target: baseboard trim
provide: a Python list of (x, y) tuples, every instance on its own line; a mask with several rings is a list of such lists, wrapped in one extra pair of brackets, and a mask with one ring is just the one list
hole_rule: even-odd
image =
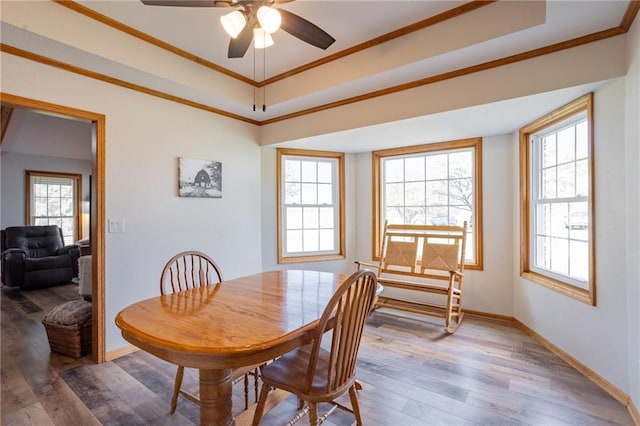
[(514, 318), (513, 322), (515, 326), (530, 336), (576, 369), (603, 389), (619, 402), (629, 408), (630, 397), (625, 393), (591, 369), (555, 345), (520, 321)]
[(128, 345), (126, 346), (112, 351), (108, 351), (105, 355), (106, 361), (110, 361), (129, 354), (136, 352), (136, 351), (141, 350), (137, 347), (132, 345)]
[(635, 425), (637, 426), (640, 425), (640, 413), (638, 409), (631, 398), (629, 398), (629, 403), (627, 406), (629, 412)]
[(467, 315), (478, 317), (505, 322), (513, 322), (514, 318), (511, 316), (504, 315), (484, 312), (465, 309), (462, 311)]

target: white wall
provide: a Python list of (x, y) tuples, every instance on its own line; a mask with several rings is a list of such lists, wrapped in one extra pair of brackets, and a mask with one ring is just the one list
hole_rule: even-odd
[(626, 78), (625, 105), (625, 149), (626, 191), (625, 195), (626, 203), (626, 243), (627, 301), (628, 319), (629, 393), (635, 404), (636, 408), (640, 408), (640, 308), (640, 247), (640, 24), (636, 18), (634, 25), (627, 36), (628, 41), (627, 56), (628, 70)]
[(356, 252), (355, 248), (357, 231), (355, 223), (356, 212), (360, 208), (356, 205), (355, 194), (355, 184), (358, 174), (354, 164), (355, 157), (350, 154), (345, 154), (345, 211), (346, 255), (345, 259), (328, 261), (285, 264), (277, 264), (277, 218), (276, 187), (277, 183), (276, 168), (277, 157), (275, 148), (262, 148), (262, 227), (263, 231), (262, 252), (262, 264), (263, 270), (290, 269), (311, 269), (339, 273), (352, 274), (356, 269), (354, 264)]
[[(627, 233), (625, 211), (625, 152), (624, 113), (625, 79), (617, 79), (595, 92), (594, 100), (595, 124), (594, 137), (595, 195), (595, 234), (597, 307), (580, 302), (520, 277), (518, 263), (514, 260), (514, 316), (526, 325), (624, 391), (628, 392), (627, 311), (627, 286), (625, 264), (625, 238)], [(519, 211), (518, 198), (514, 197), (513, 253), (517, 255), (519, 248)], [(518, 154), (516, 149), (513, 156), (514, 176), (518, 176)], [(517, 177), (513, 183), (513, 194), (519, 194), (519, 185)], [(518, 137), (513, 135), (515, 145)]]
[[(261, 271), (261, 212), (260, 151), (254, 126), (94, 80), (2, 53), (2, 92), (104, 114), (106, 118), (106, 218), (125, 218), (126, 232), (106, 234), (106, 345), (108, 352), (126, 345), (114, 323), (115, 314), (124, 307), (142, 299), (157, 295), (159, 275), (166, 260), (179, 250), (194, 249), (209, 253), (219, 263), (226, 279)], [(177, 197), (178, 156), (221, 161), (223, 169), (223, 199), (186, 199)]]
[[(482, 312), (512, 316), (512, 283), (511, 268), (513, 257), (511, 248), (513, 233), (511, 209), (512, 200), (511, 185), (513, 180), (511, 162), (513, 147), (511, 137), (504, 136), (483, 137), (483, 165), (484, 267), (482, 271), (466, 270), (464, 281), (465, 294), (464, 305), (468, 309)], [(371, 153), (357, 154), (356, 163), (356, 232), (358, 237), (356, 259), (373, 263), (371, 234), (372, 226), (372, 202)]]
[[(25, 170), (31, 170), (82, 174), (82, 200), (87, 199), (89, 192), (89, 176), (92, 172), (92, 161), (34, 155), (30, 155), (1, 151), (1, 199), (0, 226), (3, 230), (8, 226), (21, 226), (25, 224)], [(83, 222), (83, 236), (88, 236), (88, 216)]]

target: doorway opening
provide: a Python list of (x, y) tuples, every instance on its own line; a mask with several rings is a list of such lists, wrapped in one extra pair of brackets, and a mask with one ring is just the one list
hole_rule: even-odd
[(92, 276), (91, 281), (92, 295), (92, 360), (96, 363), (101, 363), (106, 360), (105, 339), (105, 218), (104, 194), (105, 182), (105, 135), (106, 117), (102, 114), (8, 94), (0, 93), (0, 99), (3, 119), (2, 128), (3, 137), (11, 117), (11, 111), (18, 108), (66, 119), (85, 122), (91, 125), (91, 142), (92, 160), (90, 186), (89, 212), (90, 220), (89, 232)]

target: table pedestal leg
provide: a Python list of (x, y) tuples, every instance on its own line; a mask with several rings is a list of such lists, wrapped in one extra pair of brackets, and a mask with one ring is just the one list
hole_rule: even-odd
[(227, 426), (233, 424), (232, 409), (232, 382), (231, 378), (232, 370), (228, 369), (213, 370), (201, 369), (199, 374), (200, 402), (200, 425)]

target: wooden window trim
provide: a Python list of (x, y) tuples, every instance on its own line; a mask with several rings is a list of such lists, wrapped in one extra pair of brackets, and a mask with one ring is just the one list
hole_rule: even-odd
[(372, 227), (372, 259), (379, 260), (381, 243), (382, 224), (381, 199), (381, 179), (380, 162), (381, 158), (412, 154), (453, 150), (472, 147), (475, 151), (474, 156), (474, 180), (475, 196), (474, 200), (475, 206), (474, 214), (475, 218), (474, 233), (476, 233), (476, 242), (475, 247), (468, 247), (475, 251), (475, 264), (465, 264), (465, 269), (476, 270), (483, 270), (483, 236), (482, 167), (482, 138), (470, 138), (413, 146), (380, 150), (372, 152), (372, 210), (373, 214)]
[(82, 217), (81, 213), (82, 209), (82, 174), (67, 173), (31, 170), (26, 170), (25, 175), (25, 225), (33, 225), (31, 218), (31, 176), (38, 176), (71, 179), (75, 181), (75, 197), (76, 201), (75, 212), (75, 232), (76, 240), (82, 239)]
[[(346, 258), (345, 223), (345, 154), (340, 152), (324, 151), (297, 149), (277, 148), (276, 172), (277, 176), (277, 248), (278, 264), (283, 264), (335, 260), (341, 260)], [(336, 159), (338, 164), (338, 171), (339, 210), (338, 214), (339, 220), (339, 246), (338, 253), (332, 254), (307, 255), (299, 256), (283, 256), (282, 235), (283, 228), (282, 207), (283, 200), (282, 187), (282, 156), (295, 156), (319, 158), (327, 158)]]
[[(596, 306), (595, 243), (595, 207), (594, 186), (595, 182), (594, 147), (594, 134), (593, 93), (589, 93), (557, 109), (520, 129), (519, 133), (520, 175), (520, 275), (524, 278), (579, 301)], [(589, 289), (583, 289), (564, 281), (544, 274), (531, 269), (531, 256), (530, 231), (531, 219), (530, 215), (531, 199), (531, 145), (529, 141), (532, 135), (583, 111), (587, 112), (588, 125), (590, 178), (589, 201)]]

